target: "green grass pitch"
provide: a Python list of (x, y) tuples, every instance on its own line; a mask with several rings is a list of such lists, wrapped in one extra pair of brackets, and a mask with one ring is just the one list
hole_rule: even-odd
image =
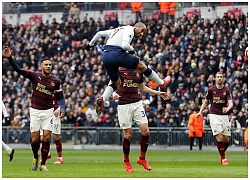
[(230, 164), (229, 166), (222, 166), (219, 161), (219, 155), (217, 151), (151, 151), (149, 150), (147, 154), (147, 160), (154, 170), (148, 171), (136, 163), (139, 153), (138, 151), (134, 150), (130, 152), (130, 160), (134, 169), (134, 173), (126, 173), (123, 163), (123, 155), (121, 150), (63, 150), (63, 156), (64, 164), (58, 165), (53, 164), (56, 158), (56, 151), (52, 149), (52, 158), (48, 160), (46, 165), (50, 172), (41, 172), (40, 170), (34, 171), (31, 170), (32, 152), (31, 150), (24, 150), (16, 149), (14, 157), (12, 162), (9, 162), (9, 158), (4, 150), (2, 153), (2, 177), (5, 178), (248, 178), (248, 152), (227, 152), (227, 158)]

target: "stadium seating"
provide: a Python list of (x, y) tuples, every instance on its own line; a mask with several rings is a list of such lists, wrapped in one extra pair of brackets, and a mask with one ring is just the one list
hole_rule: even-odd
[(128, 2), (120, 2), (119, 5), (120, 10), (124, 10), (129, 4)]
[(41, 21), (43, 16), (41, 15), (31, 15), (29, 19), (29, 22), (36, 22), (36, 23), (40, 22), (40, 19)]
[(6, 20), (6, 17), (4, 16), (2, 16), (2, 22), (3, 24)]
[(199, 17), (201, 14), (201, 13), (200, 9), (189, 9), (186, 13), (186, 17), (189, 19), (190, 18), (195, 14), (197, 14)]
[(234, 17), (239, 17), (242, 11), (242, 8), (229, 8), (227, 12), (228, 17), (230, 17), (230, 16), (232, 13), (236, 16)]
[(154, 10), (152, 16), (154, 20), (159, 20), (160, 18), (160, 10)]
[(220, 2), (221, 7), (222, 6), (226, 6), (233, 5), (233, 2)]
[(106, 12), (104, 16), (104, 20), (112, 19), (110, 18), (112, 17), (118, 17), (118, 12)]

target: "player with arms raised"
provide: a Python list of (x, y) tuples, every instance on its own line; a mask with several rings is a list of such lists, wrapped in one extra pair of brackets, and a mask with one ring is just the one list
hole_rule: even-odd
[(118, 88), (117, 93), (113, 92), (113, 99), (119, 99), (118, 112), (118, 117), (120, 126), (123, 130), (124, 138), (122, 143), (124, 156), (124, 165), (127, 172), (133, 172), (133, 169), (131, 165), (129, 157), (130, 147), (130, 141), (132, 137), (132, 125), (133, 121), (138, 125), (141, 133), (140, 144), (140, 155), (138, 159), (137, 158), (137, 163), (141, 165), (146, 169), (150, 171), (152, 169), (145, 158), (149, 142), (149, 134), (148, 121), (138, 90), (148, 93), (158, 95), (165, 100), (169, 99), (169, 95), (165, 92), (156, 91), (144, 85), (143, 80), (143, 75), (141, 71), (137, 70), (132, 71), (125, 68), (119, 68), (119, 71), (121, 79), (121, 86)]
[(42, 156), (42, 160), (40, 168), (41, 171), (49, 171), (45, 165), (49, 150), (50, 150), (50, 144), (51, 134), (53, 123), (54, 112), (53, 99), (52, 95), (55, 91), (59, 100), (61, 117), (64, 117), (65, 113), (65, 102), (61, 86), (61, 82), (58, 78), (51, 74), (52, 68), (52, 63), (50, 59), (43, 59), (40, 66), (41, 70), (37, 72), (26, 70), (20, 67), (16, 61), (12, 57), (12, 52), (10, 48), (6, 47), (4, 51), (5, 56), (7, 57), (11, 65), (15, 71), (24, 77), (29, 79), (32, 83), (32, 94), (30, 112), (30, 116), (31, 120), (30, 122), (31, 138), (32, 138), (31, 142), (31, 146), (33, 153), (32, 170), (37, 170), (38, 166), (38, 161), (39, 157), (38, 153), (40, 146), (40, 129), (44, 130), (43, 131), (43, 138), (41, 152)]
[(217, 72), (215, 78), (215, 86), (210, 87), (207, 93), (204, 101), (202, 105), (201, 106), (200, 111), (196, 114), (197, 118), (203, 111), (207, 106), (210, 102), (211, 105), (209, 111), (209, 115), (210, 123), (212, 130), (214, 136), (215, 136), (217, 143), (217, 148), (221, 157), (220, 161), (222, 165), (227, 165), (229, 164), (227, 159), (226, 158), (225, 153), (229, 145), (231, 133), (229, 121), (228, 113), (233, 107), (232, 97), (230, 89), (225, 86), (224, 85), (224, 74), (221, 72)]

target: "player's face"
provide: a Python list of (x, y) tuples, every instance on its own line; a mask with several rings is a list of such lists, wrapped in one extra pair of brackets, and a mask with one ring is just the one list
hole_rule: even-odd
[(224, 80), (224, 76), (220, 74), (217, 74), (216, 77), (216, 82), (218, 85), (222, 85)]
[(50, 60), (47, 60), (43, 61), (41, 65), (42, 69), (42, 72), (47, 75), (51, 73), (52, 68), (52, 64)]
[(136, 28), (135, 29), (135, 33), (134, 37), (137, 38), (139, 38), (146, 34), (146, 28), (142, 27), (138, 27)]

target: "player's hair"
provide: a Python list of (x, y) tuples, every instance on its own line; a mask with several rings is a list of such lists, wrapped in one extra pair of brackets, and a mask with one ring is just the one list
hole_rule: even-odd
[(134, 26), (135, 27), (142, 27), (146, 28), (146, 25), (145, 24), (141, 22), (137, 22)]
[(42, 62), (47, 60), (51, 61), (51, 59), (50, 59), (46, 57), (47, 58), (42, 59), (41, 62), (42, 64)]
[(222, 72), (218, 71), (215, 75), (216, 77), (219, 73), (220, 74), (224, 77), (226, 75)]

